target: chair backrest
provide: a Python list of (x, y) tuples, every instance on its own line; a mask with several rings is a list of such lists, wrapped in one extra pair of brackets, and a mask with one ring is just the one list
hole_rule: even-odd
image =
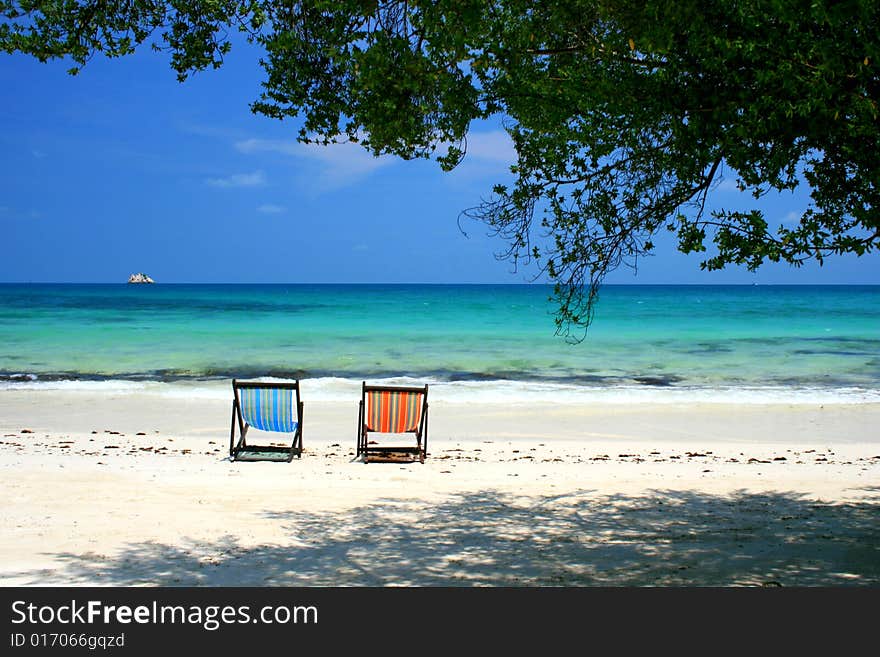
[(383, 433), (404, 433), (418, 430), (422, 416), (423, 405), (427, 396), (427, 385), (423, 388), (410, 388), (383, 386), (364, 386), (363, 391), (366, 403), (364, 423), (368, 431)]
[[(299, 390), (298, 383), (286, 383), (242, 382), (234, 381), (233, 385), (241, 416), (247, 424), (258, 430), (278, 432), (295, 432), (299, 422), (298, 411)], [(296, 392), (296, 401), (293, 399)]]

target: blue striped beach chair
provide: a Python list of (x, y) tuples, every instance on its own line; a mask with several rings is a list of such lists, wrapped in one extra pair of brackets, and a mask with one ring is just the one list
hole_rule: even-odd
[[(299, 381), (281, 382), (240, 381), (233, 379), (233, 393), (232, 424), (230, 432), (230, 456), (234, 460), (266, 460), (290, 462), (295, 454), (299, 458), (302, 452), (302, 426), (303, 404), (300, 398)], [(249, 428), (270, 432), (292, 434), (291, 447), (274, 445), (255, 446), (247, 444), (246, 439)], [(236, 424), (239, 430), (239, 441), (235, 441)]]
[[(363, 381), (358, 423), (357, 456), (362, 455), (364, 462), (368, 462), (371, 455), (383, 455), (387, 457), (397, 453), (412, 454), (423, 464), (427, 453), (427, 417), (428, 405), (427, 401), (428, 387), (378, 386), (369, 386)], [(368, 439), (370, 433), (393, 434), (411, 433), (415, 438), (416, 445), (398, 446), (388, 445), (382, 446)]]

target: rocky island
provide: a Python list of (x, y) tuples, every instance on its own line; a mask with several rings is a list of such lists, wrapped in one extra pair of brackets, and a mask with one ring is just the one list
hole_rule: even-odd
[(131, 274), (128, 280), (128, 284), (151, 284), (155, 282), (152, 278), (143, 273), (134, 273), (136, 274)]

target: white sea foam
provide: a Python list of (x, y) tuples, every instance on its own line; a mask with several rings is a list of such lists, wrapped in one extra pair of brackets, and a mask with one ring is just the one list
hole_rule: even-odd
[(158, 384), (154, 382), (125, 380), (121, 379), (94, 381), (96, 380), (59, 380), (43, 381), (35, 377), (29, 377), (26, 381), (16, 380), (0, 382), (0, 390), (46, 390), (80, 392), (130, 393), (143, 391)]
[(880, 391), (855, 388), (730, 387), (725, 388), (648, 386), (618, 386), (598, 387), (564, 384), (510, 381), (437, 383), (432, 387), (430, 395), (434, 400), (452, 403), (516, 403), (522, 401), (556, 404), (663, 404), (706, 403), (771, 404), (845, 404), (880, 403)]
[[(426, 383), (430, 385), (429, 400), (434, 403), (453, 404), (517, 404), (522, 402), (572, 405), (585, 404), (673, 404), (696, 403), (772, 404), (791, 404), (795, 405), (880, 403), (880, 390), (854, 387), (732, 386), (659, 386), (637, 385), (595, 386), (548, 382), (499, 380), (450, 382), (405, 377), (369, 380), (375, 384), (420, 386)], [(97, 394), (128, 395), (143, 394), (205, 400), (228, 400), (231, 396), (231, 380), (164, 382), (120, 380), (91, 381), (69, 380), (45, 381), (5, 381), (0, 384), (0, 390), (48, 390)], [(300, 380), (302, 400), (316, 402), (348, 402), (360, 398), (361, 380), (327, 377)], [(269, 382), (282, 380), (266, 377), (258, 379)]]

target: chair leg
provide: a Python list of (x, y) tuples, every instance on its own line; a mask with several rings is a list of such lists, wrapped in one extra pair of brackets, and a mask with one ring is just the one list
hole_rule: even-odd
[(303, 441), (302, 437), (303, 427), (303, 404), (304, 403), (300, 402), (298, 408), (299, 421), (296, 432), (297, 456), (301, 458), (303, 447)]
[(300, 425), (295, 433), (291, 456), (295, 453), (298, 458), (301, 458), (302, 452), (302, 430)]
[(234, 454), (234, 439), (235, 431), (236, 409), (235, 405), (233, 402), (232, 413), (231, 425), (230, 434), (230, 439), (229, 454), (231, 458)]
[(298, 433), (294, 431), (294, 434), (291, 440), (291, 445), (288, 451), (288, 455), (287, 462), (291, 462), (297, 450), (297, 439)]
[(363, 443), (364, 425), (364, 404), (362, 400), (359, 404), (358, 422), (357, 429), (357, 443), (356, 456), (360, 456), (364, 447)]

